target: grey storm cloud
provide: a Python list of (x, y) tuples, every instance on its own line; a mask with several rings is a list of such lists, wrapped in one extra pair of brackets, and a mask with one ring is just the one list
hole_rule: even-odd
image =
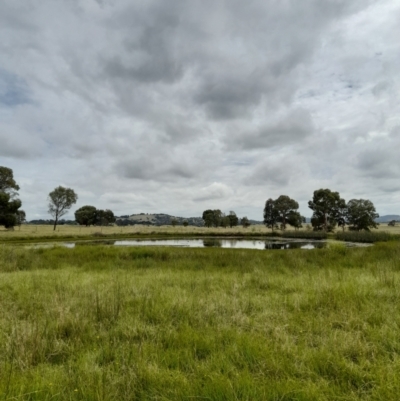
[(240, 132), (229, 133), (225, 139), (226, 145), (228, 149), (240, 149), (247, 150), (273, 147), (300, 143), (308, 136), (313, 135), (315, 128), (312, 119), (308, 111), (300, 109), (296, 109), (286, 114), (277, 121), (266, 124), (250, 132)]
[(293, 155), (290, 159), (284, 154), (273, 155), (268, 158), (257, 163), (253, 170), (243, 178), (243, 184), (247, 186), (256, 186), (260, 185), (275, 189), (282, 188), (280, 189), (286, 188), (293, 182), (303, 182), (307, 168), (305, 164), (301, 163), (301, 159)]
[(32, 141), (27, 141), (23, 143), (20, 142), (14, 138), (10, 137), (6, 132), (0, 132), (0, 144), (1, 142), (0, 151), (0, 157), (10, 157), (20, 159), (28, 159), (39, 155), (38, 149), (35, 149), (35, 143)]
[(381, 180), (394, 178), (398, 180), (400, 173), (400, 160), (398, 152), (399, 147), (392, 148), (390, 146), (382, 147), (382, 145), (374, 149), (369, 149), (361, 153), (358, 157), (357, 163), (356, 165), (361, 175), (367, 176), (367, 177)]
[(214, 183), (206, 187), (200, 189), (197, 193), (193, 200), (196, 201), (203, 201), (216, 200), (228, 198), (233, 196), (234, 191), (226, 185), (221, 183), (214, 182)]
[(131, 101), (136, 103), (136, 93), (147, 85), (177, 84), (189, 74), (195, 77), (192, 84), (177, 89), (181, 97), (190, 100), (194, 107), (201, 107), (211, 119), (222, 120), (249, 116), (263, 100), (270, 106), (289, 102), (298, 86), (296, 69), (312, 56), (319, 40), (319, 35), (339, 16), (354, 11), (358, 2), (332, 1), (322, 2), (311, 0), (301, 3), (292, 1), (279, 4), (272, 1), (233, 2), (228, 6), (223, 2), (152, 1), (147, 4), (137, 3), (124, 8), (118, 18), (111, 21), (111, 26), (119, 30), (121, 37), (107, 55), (99, 55), (103, 70), (102, 79), (107, 79), (113, 87), (117, 96), (122, 96), (125, 103), (130, 100), (125, 91), (126, 87), (118, 84), (120, 80), (128, 82), (131, 89)]
[(173, 160), (167, 156), (161, 154), (161, 151), (160, 154), (154, 157), (142, 156), (136, 157), (132, 160), (127, 160), (119, 162), (116, 167), (117, 171), (127, 178), (142, 180), (153, 180), (161, 182), (176, 181), (180, 179), (188, 180), (196, 177), (197, 173), (191, 164), (185, 161), (179, 160), (180, 161)]
[(389, 204), (379, 195), (383, 208), (400, 207), (393, 184), (400, 170), (396, 151), (400, 146), (398, 105), (400, 101), (400, 44), (395, 40), (400, 34), (400, 5), (390, 0), (250, 0), (246, 2), (235, 0), (77, 0), (28, 2), (24, 0), (1, 0), (0, 6), (0, 165), (12, 166), (21, 188), (20, 194), (28, 215), (37, 213), (34, 202), (41, 197), (32, 192), (35, 187), (47, 192), (63, 182), (75, 187), (83, 203), (121, 199), (117, 204), (122, 214), (130, 213), (124, 207), (148, 208), (156, 203), (145, 198), (157, 199), (177, 215), (182, 204), (189, 215), (199, 215), (202, 207), (212, 207), (212, 201), (237, 204), (244, 213), (261, 208), (267, 193), (310, 193), (317, 188), (337, 185), (354, 190), (358, 197), (368, 198), (369, 189), (392, 196)]

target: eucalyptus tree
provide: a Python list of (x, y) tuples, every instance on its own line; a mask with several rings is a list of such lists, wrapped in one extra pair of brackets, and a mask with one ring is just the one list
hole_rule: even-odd
[(50, 215), (54, 218), (54, 225), (53, 230), (55, 230), (58, 222), (58, 220), (61, 216), (65, 215), (72, 206), (72, 205), (76, 203), (78, 198), (77, 194), (75, 193), (73, 189), (60, 186), (49, 193), (48, 198), (48, 211)]
[(301, 215), (297, 211), (299, 204), (293, 199), (286, 195), (281, 195), (275, 200), (271, 199), (271, 198), (267, 200), (264, 209), (264, 224), (269, 228), (273, 229), (277, 227), (278, 223), (281, 223), (282, 230), (285, 230), (287, 224), (291, 225), (297, 228), (301, 226)]
[(276, 209), (275, 205), (275, 201), (270, 198), (266, 201), (263, 214), (264, 220), (264, 224), (273, 231), (274, 229), (278, 227), (278, 224), (279, 214)]
[(6, 193), (10, 193), (11, 197), (21, 188), (19, 186), (14, 179), (13, 174), (13, 170), (7, 167), (1, 166), (0, 167), (0, 192)]
[(218, 228), (221, 224), (224, 216), (220, 209), (216, 209), (214, 210), (208, 209), (203, 212), (202, 219), (204, 220), (205, 226), (209, 227), (213, 226)]
[(288, 224), (295, 228), (296, 230), (302, 227), (302, 224), (306, 221), (304, 216), (303, 216), (297, 211), (291, 211), (288, 216), (288, 221), (287, 219)]
[[(288, 196), (286, 195), (280, 195), (274, 202), (275, 209), (278, 215), (278, 220), (281, 224), (284, 231), (286, 228), (286, 224), (289, 223), (290, 225), (289, 219), (290, 215), (294, 215), (298, 208), (299, 208), (299, 204)], [(297, 220), (294, 218), (291, 220), (297, 224)]]
[(22, 204), (20, 200), (15, 197), (19, 194), (17, 192), (20, 188), (16, 182), (13, 176), (13, 170), (7, 167), (0, 166), (0, 224), (6, 228), (13, 228), (16, 224), (20, 224), (21, 220), (26, 213), (21, 210), (19, 210)]
[(203, 212), (202, 218), (206, 227), (210, 227), (213, 225), (214, 219), (214, 214), (213, 210), (209, 209), (208, 209)]
[(19, 199), (12, 199), (10, 193), (0, 192), (0, 225), (6, 228), (13, 228), (18, 222), (19, 210), (22, 204)]
[(116, 219), (113, 212), (109, 209), (101, 210), (103, 209), (98, 209), (96, 212), (96, 217), (95, 224), (100, 226), (113, 224), (116, 220)]
[(230, 221), (229, 216), (227, 216), (223, 213), (221, 218), (220, 225), (222, 227), (226, 228), (230, 225)]
[(24, 210), (18, 210), (16, 214), (16, 225), (21, 226), (22, 223), (26, 222), (26, 214)]
[(225, 216), (224, 215), (220, 209), (217, 209), (213, 210), (213, 221), (214, 227), (218, 227), (221, 226), (222, 221)]
[(94, 225), (96, 221), (96, 215), (97, 211), (96, 207), (88, 205), (85, 205), (78, 209), (74, 212), (76, 222), (80, 225), (91, 226), (89, 225)]
[(370, 231), (370, 228), (377, 228), (378, 224), (375, 220), (379, 217), (373, 204), (370, 200), (360, 199), (351, 199), (347, 204), (347, 221), (349, 225), (351, 230), (356, 230), (358, 231), (363, 230)]
[(337, 210), (337, 216), (336, 220), (339, 227), (342, 227), (343, 232), (345, 229), (345, 227), (348, 223), (348, 206), (343, 199)]
[(234, 211), (230, 211), (228, 216), (227, 216), (229, 220), (229, 224), (230, 228), (231, 228), (238, 225), (239, 221), (239, 219)]
[(311, 221), (314, 230), (332, 231), (338, 222), (340, 209), (345, 208), (345, 200), (341, 198), (339, 192), (334, 192), (329, 189), (321, 189), (314, 191), (313, 198), (308, 204), (309, 208), (313, 210), (313, 215)]
[(248, 218), (246, 216), (241, 219), (241, 224), (244, 228), (248, 228), (251, 224)]

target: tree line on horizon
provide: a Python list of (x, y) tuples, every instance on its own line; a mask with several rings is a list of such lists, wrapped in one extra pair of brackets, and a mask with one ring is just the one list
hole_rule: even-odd
[[(379, 216), (372, 202), (366, 199), (352, 199), (348, 202), (341, 198), (339, 193), (326, 189), (314, 190), (313, 199), (308, 202), (308, 206), (313, 212), (311, 224), (315, 231), (333, 231), (337, 225), (343, 229), (348, 226), (349, 230), (364, 230), (368, 231), (378, 225), (375, 221)], [(0, 225), (9, 228), (22, 224), (26, 219), (26, 214), (21, 208), (22, 204), (17, 192), (20, 188), (14, 179), (12, 169), (0, 165)], [(299, 206), (298, 202), (286, 195), (282, 195), (274, 200), (270, 198), (266, 201), (263, 213), (264, 223), (270, 230), (280, 229), (285, 230), (288, 224), (296, 229), (301, 228), (306, 219), (298, 212)], [(78, 196), (73, 189), (59, 186), (48, 194), (48, 212), (53, 218), (53, 229), (55, 230), (60, 218), (67, 213), (72, 206), (77, 202)], [(112, 224), (117, 220), (110, 209), (102, 210), (90, 205), (85, 205), (75, 211), (75, 220), (78, 224), (87, 226), (94, 225), (107, 225)], [(245, 228), (249, 226), (251, 221), (246, 217), (239, 219), (234, 211), (230, 211), (227, 215), (218, 209), (208, 209), (203, 212), (202, 218), (206, 227), (235, 227), (240, 223)], [(178, 222), (172, 218), (171, 223), (174, 227)]]

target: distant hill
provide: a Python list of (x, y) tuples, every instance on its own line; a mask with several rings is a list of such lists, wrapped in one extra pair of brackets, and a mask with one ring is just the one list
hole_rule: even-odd
[[(393, 220), (400, 221), (400, 215), (383, 215), (385, 216), (381, 216), (375, 220), (378, 223), (387, 223)], [(306, 218), (306, 223), (311, 223), (311, 218)]]
[(264, 222), (262, 221), (260, 221), (249, 219), (250, 224), (253, 225), (264, 225)]
[(385, 223), (389, 222), (393, 220), (400, 221), (400, 215), (383, 215), (385, 216), (381, 216), (375, 220), (377, 221), (375, 222), (381, 223)]
[[(190, 226), (204, 227), (204, 220), (200, 217), (189, 217), (189, 218), (174, 216), (166, 214), (161, 213), (151, 214), (141, 213), (139, 214), (127, 215), (116, 217), (116, 224), (122, 226), (133, 225), (137, 224), (146, 225), (152, 225), (157, 226), (170, 225), (172, 219), (176, 219), (178, 221), (178, 225), (182, 225), (182, 223), (186, 220)], [(263, 222), (249, 219), (251, 225), (263, 224)]]
[(139, 214), (128, 215), (117, 217), (116, 220), (116, 224), (121, 226), (128, 225), (136, 225), (134, 224), (149, 225), (159, 226), (166, 225), (170, 225), (172, 219), (176, 219), (180, 226), (186, 220), (189, 225), (201, 227), (204, 226), (204, 222), (202, 218), (198, 217), (189, 217), (189, 218), (174, 216), (166, 214), (161, 213), (155, 214), (149, 214), (141, 213)]

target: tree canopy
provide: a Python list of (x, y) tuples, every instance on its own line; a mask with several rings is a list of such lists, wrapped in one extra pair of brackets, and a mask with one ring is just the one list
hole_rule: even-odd
[(203, 212), (202, 218), (206, 227), (212, 227), (210, 226), (218, 227), (222, 224), (221, 223), (223, 217), (223, 213), (218, 209), (213, 210), (209, 209), (208, 209)]
[(72, 206), (74, 204), (77, 202), (78, 197), (74, 190), (72, 189), (59, 186), (49, 193), (48, 198), (48, 211), (50, 215), (54, 218), (54, 225), (53, 230), (55, 230), (58, 222), (58, 220), (61, 216), (65, 215)]
[(264, 209), (264, 223), (267, 227), (272, 229), (277, 228), (279, 222), (283, 230), (285, 230), (287, 224), (291, 225), (296, 228), (302, 227), (303, 218), (297, 210), (299, 206), (298, 202), (297, 202), (286, 195), (281, 195), (275, 200), (271, 199), (271, 198), (266, 201)]
[(349, 225), (351, 230), (358, 230), (356, 231), (364, 230), (368, 231), (372, 228), (377, 228), (378, 225), (375, 221), (379, 216), (378, 212), (377, 214), (373, 204), (370, 200), (360, 199), (351, 199), (347, 204), (347, 221)]
[(241, 224), (243, 227), (244, 228), (248, 228), (251, 224), (249, 220), (245, 215), (241, 220)]
[(22, 204), (20, 200), (16, 198), (17, 192), (20, 188), (14, 179), (13, 174), (13, 170), (4, 166), (0, 166), (0, 224), (6, 228), (11, 228), (20, 223), (25, 219), (25, 212), (19, 210)]
[(17, 223), (17, 219), (19, 211), (18, 209), (23, 205), (19, 199), (12, 199), (10, 194), (4, 192), (0, 192), (0, 224), (6, 228), (10, 228), (14, 227)]
[(9, 168), (2, 166), (0, 166), (0, 192), (10, 193), (14, 193), (14, 192), (19, 190), (20, 188), (14, 179), (13, 174), (13, 170)]
[[(280, 195), (274, 202), (275, 208), (278, 215), (278, 219), (282, 226), (283, 231), (286, 229), (286, 224), (290, 221), (288, 221), (291, 214), (295, 213), (299, 206), (297, 202), (286, 195)], [(293, 216), (291, 220), (293, 222), (297, 221)]]
[(329, 189), (319, 189), (314, 192), (312, 200), (308, 202), (309, 208), (313, 210), (313, 215), (311, 221), (314, 230), (332, 231), (338, 222), (339, 214), (339, 210), (345, 206), (345, 200), (341, 198), (338, 192), (334, 192)]
[(111, 210), (107, 209), (104, 210), (100, 209), (96, 211), (96, 219), (95, 224), (100, 226), (107, 225), (114, 223), (116, 219), (115, 218), (114, 214)]
[(266, 202), (265, 204), (263, 216), (264, 218), (264, 224), (269, 228), (273, 229), (277, 228), (277, 226), (279, 215), (275, 207), (275, 202), (273, 199), (269, 198)]
[(87, 226), (94, 225), (108, 225), (115, 222), (115, 217), (113, 212), (108, 209), (104, 210), (98, 209), (93, 206), (87, 205), (80, 208), (75, 211), (75, 219), (78, 224)]
[(227, 216), (229, 220), (229, 225), (231, 228), (238, 225), (239, 221), (239, 219), (234, 211), (230, 211), (228, 216)]
[(303, 223), (305, 223), (305, 217), (304, 217), (297, 211), (291, 211), (288, 216), (288, 221), (287, 219), (288, 224), (297, 229), (301, 228)]
[(87, 226), (94, 225), (96, 222), (96, 217), (97, 211), (96, 207), (88, 205), (86, 205), (76, 210), (74, 214), (75, 215), (75, 219), (78, 224)]

